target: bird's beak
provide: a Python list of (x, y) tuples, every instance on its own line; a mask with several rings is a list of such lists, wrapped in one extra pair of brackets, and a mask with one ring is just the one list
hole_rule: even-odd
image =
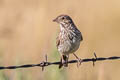
[(57, 22), (57, 19), (54, 19), (53, 22)]

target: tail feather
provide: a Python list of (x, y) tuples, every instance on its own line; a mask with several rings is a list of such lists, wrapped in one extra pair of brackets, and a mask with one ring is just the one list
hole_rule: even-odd
[(61, 61), (61, 65), (60, 63), (59, 68), (62, 68), (62, 66), (67, 67), (68, 67), (68, 56), (66, 55), (62, 55)]

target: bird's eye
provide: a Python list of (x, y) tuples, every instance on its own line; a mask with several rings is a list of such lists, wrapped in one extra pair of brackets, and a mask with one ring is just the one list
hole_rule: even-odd
[(63, 20), (66, 18), (62, 17), (62, 21)]

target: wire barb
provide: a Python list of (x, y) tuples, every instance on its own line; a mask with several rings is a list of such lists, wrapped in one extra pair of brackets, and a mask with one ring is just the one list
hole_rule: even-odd
[(40, 66), (42, 67), (42, 71), (44, 71), (44, 67), (47, 66), (48, 66), (47, 58), (47, 54), (45, 54), (45, 61), (42, 62)]
[(95, 52), (94, 53), (94, 57), (96, 58), (92, 58), (93, 62), (93, 68), (95, 65), (96, 60), (97, 62), (97, 56)]

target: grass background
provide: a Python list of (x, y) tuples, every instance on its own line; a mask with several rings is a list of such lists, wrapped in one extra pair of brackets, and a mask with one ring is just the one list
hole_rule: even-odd
[[(120, 56), (120, 1), (118, 0), (58, 0), (4, 0), (0, 0), (0, 66), (20, 65), (22, 64), (31, 63), (29, 64), (35, 63), (39, 63), (44, 60), (44, 54), (48, 54), (49, 61), (58, 61), (60, 57), (58, 56), (60, 56), (55, 46), (55, 40), (57, 35), (59, 31), (59, 26), (55, 23), (51, 21), (56, 17), (61, 14), (66, 14), (70, 15), (75, 23), (82, 33), (83, 35), (83, 39), (84, 39), (79, 49), (76, 53), (80, 58), (88, 58), (93, 57), (93, 53), (96, 52), (97, 56), (99, 57)], [(109, 61), (97, 62), (95, 67), (92, 66), (92, 63), (83, 63), (78, 69), (74, 63), (74, 65), (70, 65), (68, 68), (64, 68), (60, 70), (59, 71), (58, 66), (52, 66), (46, 67), (44, 72), (41, 71), (41, 68), (36, 67), (34, 68), (23, 69), (11, 70), (1, 70), (0, 73), (0, 80), (119, 80), (120, 78), (119, 73), (120, 75), (120, 61), (118, 60), (116, 61)], [(74, 58), (71, 54), (70, 59), (74, 59)]]

